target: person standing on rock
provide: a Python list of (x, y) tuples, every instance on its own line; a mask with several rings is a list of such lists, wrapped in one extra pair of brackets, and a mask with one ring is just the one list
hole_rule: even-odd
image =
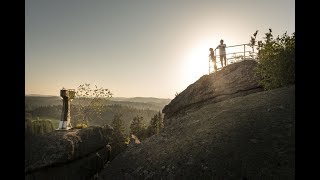
[(214, 53), (213, 48), (210, 48), (209, 50), (210, 52), (209, 57), (210, 57), (212, 61), (214, 66), (215, 72), (217, 71), (216, 58), (216, 57)]
[(225, 47), (226, 49), (226, 44), (224, 44), (224, 42), (221, 38), (220, 42), (220, 46), (219, 44), (216, 49), (220, 49), (219, 50), (220, 59), (222, 67), (223, 67), (223, 63), (224, 61), (224, 66), (226, 66), (226, 52)]

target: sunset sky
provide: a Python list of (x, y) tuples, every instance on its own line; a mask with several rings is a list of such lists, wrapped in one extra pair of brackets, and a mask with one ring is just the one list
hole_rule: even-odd
[(281, 35), (286, 31), (291, 35), (295, 30), (295, 0), (289, 0), (89, 0), (25, 0), (25, 89), (25, 94), (59, 95), (59, 91), (62, 87), (75, 89), (80, 84), (89, 83), (110, 89), (115, 97), (145, 97), (174, 98), (176, 92), (180, 92), (203, 75), (208, 74), (208, 56), (210, 47), (215, 48), (219, 43), (220, 39), (224, 39), (226, 46), (248, 43), (252, 34), (259, 29), (258, 40), (271, 28), (274, 36)]

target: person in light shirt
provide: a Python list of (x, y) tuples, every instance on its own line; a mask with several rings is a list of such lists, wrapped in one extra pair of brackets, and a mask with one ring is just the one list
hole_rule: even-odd
[(226, 44), (224, 44), (224, 42), (221, 38), (220, 42), (220, 46), (219, 44), (216, 49), (220, 49), (219, 50), (220, 59), (222, 67), (226, 66), (226, 52), (225, 47), (226, 49)]

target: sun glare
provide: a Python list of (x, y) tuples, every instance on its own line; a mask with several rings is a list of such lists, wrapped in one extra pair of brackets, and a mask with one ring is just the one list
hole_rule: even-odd
[(207, 42), (195, 46), (186, 54), (185, 59), (185, 67), (184, 72), (186, 73), (185, 78), (186, 84), (190, 84), (194, 82), (199, 79), (202, 75), (208, 74), (209, 70), (209, 56), (208, 58), (209, 52), (209, 48), (211, 47), (209, 42)]

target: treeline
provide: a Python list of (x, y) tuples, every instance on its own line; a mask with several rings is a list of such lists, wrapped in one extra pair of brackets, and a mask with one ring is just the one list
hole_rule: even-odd
[[(125, 133), (129, 133), (130, 129), (130, 123), (137, 115), (141, 117), (145, 120), (145, 125), (149, 125), (152, 118), (158, 111), (150, 109), (140, 109), (128, 106), (119, 105), (111, 104), (113, 105), (104, 106), (99, 116), (92, 112), (86, 123), (90, 126), (91, 125), (97, 125), (102, 126), (106, 124), (111, 124), (113, 119), (116, 114), (122, 114), (122, 117), (124, 124)], [(53, 119), (60, 120), (61, 116), (62, 109), (62, 105), (55, 105), (49, 106), (39, 107), (33, 110), (27, 112), (27, 116), (32, 119), (36, 119), (38, 117), (41, 119)], [(73, 127), (75, 127), (77, 123), (82, 123), (80, 119), (76, 117), (79, 114), (78, 109), (75, 105), (71, 105), (71, 111), (70, 109), (71, 117), (71, 122)]]
[(35, 117), (44, 118), (50, 118), (60, 120), (62, 109), (62, 105), (53, 105), (49, 106), (44, 106), (36, 108), (33, 110), (28, 111), (31, 115), (32, 117), (37, 118)]
[(25, 107), (26, 111), (30, 111), (35, 109), (39, 107), (44, 107), (48, 106), (61, 105), (62, 103), (61, 98), (57, 96), (48, 97), (34, 96), (25, 96)]

